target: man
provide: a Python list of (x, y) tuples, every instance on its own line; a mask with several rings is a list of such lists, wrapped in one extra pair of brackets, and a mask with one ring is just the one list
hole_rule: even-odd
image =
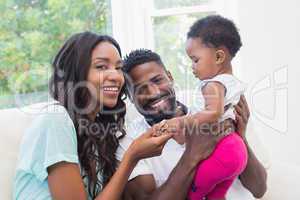
[[(125, 199), (136, 200), (151, 199), (160, 200), (158, 199), (168, 200), (185, 199), (189, 188), (192, 182), (197, 164), (208, 157), (213, 150), (218, 140), (210, 134), (198, 134), (197, 130), (186, 128), (186, 146), (181, 146), (171, 139), (166, 144), (161, 156), (141, 160), (130, 176), (125, 195)], [(122, 156), (133, 140), (152, 126), (164, 119), (169, 119), (173, 117), (187, 114), (189, 108), (177, 100), (173, 86), (173, 79), (169, 71), (167, 71), (160, 58), (157, 54), (149, 50), (137, 50), (132, 52), (125, 58), (123, 70), (127, 81), (127, 87), (128, 94), (137, 109), (144, 117), (134, 122), (130, 122), (125, 138), (120, 141), (120, 147), (118, 151), (118, 156)], [(245, 200), (262, 197), (266, 190), (266, 171), (254, 154), (248, 144), (247, 146), (249, 157), (247, 166), (245, 170), (235, 182), (228, 193), (228, 199), (241, 199)], [(236, 108), (237, 113), (237, 128), (246, 144), (245, 130), (249, 116), (249, 112), (245, 100), (242, 100)], [(216, 131), (225, 132), (234, 127), (231, 122), (226, 121), (216, 129), (214, 128), (216, 124), (211, 124), (211, 131)]]

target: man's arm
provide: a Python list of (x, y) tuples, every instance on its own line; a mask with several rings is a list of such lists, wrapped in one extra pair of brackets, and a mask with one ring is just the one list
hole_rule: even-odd
[(252, 193), (255, 198), (262, 198), (266, 192), (267, 188), (267, 183), (266, 185), (267, 179), (267, 173), (265, 168), (264, 167), (256, 157), (252, 150), (246, 141), (245, 141), (248, 151), (248, 162), (246, 167), (243, 173), (239, 177), (241, 181), (243, 186), (249, 190)]
[(186, 199), (187, 193), (190, 186), (192, 182), (197, 164), (202, 160), (206, 159), (210, 154), (213, 150), (217, 142), (216, 138), (210, 135), (204, 134), (186, 134), (187, 140), (186, 150), (174, 169), (169, 176), (166, 182), (160, 187), (156, 188), (154, 177), (151, 175), (143, 175), (139, 176), (128, 182), (125, 192), (126, 200), (164, 200), (168, 199), (177, 200), (182, 200)]
[(237, 128), (247, 147), (248, 151), (248, 162), (246, 168), (243, 173), (239, 177), (244, 187), (248, 189), (253, 195), (255, 198), (259, 198), (263, 197), (266, 192), (267, 188), (267, 173), (265, 168), (264, 167), (256, 157), (254, 153), (248, 143), (245, 134), (248, 121), (250, 114), (248, 106), (244, 96), (242, 96), (240, 101), (236, 107), (235, 107), (237, 123)]
[(129, 182), (126, 190), (131, 194), (129, 199), (134, 200), (167, 200), (165, 199), (183, 200), (186, 198), (188, 189), (190, 186), (194, 176), (194, 168), (186, 162), (181, 159), (178, 164), (174, 169), (170, 175), (167, 181), (161, 186), (157, 188), (155, 182), (153, 175), (142, 175), (135, 178)]

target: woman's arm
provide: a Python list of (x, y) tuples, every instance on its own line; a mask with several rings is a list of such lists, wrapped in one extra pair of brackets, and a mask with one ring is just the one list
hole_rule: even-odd
[[(164, 135), (157, 137), (152, 137), (152, 130), (144, 134), (140, 137), (134, 141), (125, 154), (124, 157), (115, 173), (109, 182), (99, 195), (96, 198), (96, 200), (119, 200), (121, 197), (129, 176), (139, 159), (160, 155), (163, 148), (168, 139), (172, 137), (171, 135)], [(79, 200), (87, 199), (87, 195), (85, 191), (83, 182), (80, 173), (79, 165), (65, 162), (61, 162), (48, 167), (48, 181), (50, 192), (53, 198), (53, 199), (66, 200)]]
[(48, 183), (51, 195), (53, 199), (72, 200), (83, 200), (87, 199), (87, 195), (85, 191), (83, 182), (80, 173), (79, 165), (77, 164), (65, 162), (60, 162), (48, 167)]
[[(82, 179), (80, 175), (79, 165), (65, 162), (61, 162), (49, 167), (48, 172), (49, 172), (48, 179), (49, 186), (51, 194), (53, 199), (72, 200), (79, 200), (87, 199), (87, 195), (85, 191)], [(120, 199), (124, 186), (127, 182), (128, 177), (135, 166), (137, 161), (133, 159), (128, 153), (121, 162), (118, 169), (108, 184), (101, 193), (97, 196), (96, 200), (109, 199)]]

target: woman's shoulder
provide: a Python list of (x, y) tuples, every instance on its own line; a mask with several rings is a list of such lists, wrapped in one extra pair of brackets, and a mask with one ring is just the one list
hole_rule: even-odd
[(17, 170), (32, 174), (40, 180), (43, 181), (47, 176), (47, 168), (52, 165), (59, 162), (64, 161), (75, 163), (78, 163), (77, 146), (77, 135), (72, 121), (66, 109), (62, 106), (58, 104), (51, 104), (43, 106), (43, 109), (33, 121), (29, 128), (24, 133), (20, 147), (19, 160), (18, 158)]
[(40, 111), (34, 119), (33, 121), (33, 125), (41, 126), (45, 129), (53, 126), (50, 125), (61, 126), (67, 126), (71, 127), (74, 126), (70, 116), (65, 107), (56, 102), (52, 102), (54, 103), (50, 103), (43, 106)]
[(34, 118), (32, 122), (29, 126), (25, 131), (22, 141), (26, 143), (27, 141), (34, 140), (37, 142), (41, 142), (47, 140), (50, 138), (59, 138), (57, 139), (69, 138), (76, 139), (76, 132), (74, 124), (71, 119), (69, 114), (65, 108), (57, 103), (52, 103), (43, 106), (38, 114)]

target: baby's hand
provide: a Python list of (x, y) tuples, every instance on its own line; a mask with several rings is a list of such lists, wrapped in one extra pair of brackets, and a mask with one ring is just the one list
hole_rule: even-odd
[(173, 135), (173, 139), (179, 144), (184, 144), (185, 142), (185, 135), (183, 129), (182, 121), (178, 118), (172, 118), (174, 119), (167, 120), (168, 132), (172, 133)]
[(155, 130), (153, 136), (155, 137), (159, 136), (163, 134), (171, 134), (173, 135), (173, 139), (179, 144), (184, 144), (185, 142), (185, 137), (183, 129), (182, 123), (178, 118), (174, 118), (169, 120), (164, 120), (161, 122), (153, 126), (154, 130)]
[(167, 120), (165, 120), (161, 121), (161, 122), (154, 125), (153, 126), (154, 131), (153, 136), (155, 137), (160, 136), (164, 134), (167, 134), (168, 133), (167, 126)]

